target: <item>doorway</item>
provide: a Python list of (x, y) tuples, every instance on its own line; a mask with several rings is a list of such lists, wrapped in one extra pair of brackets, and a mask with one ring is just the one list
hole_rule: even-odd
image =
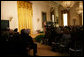
[(70, 11), (68, 10), (62, 10), (61, 13), (61, 26), (69, 26), (70, 24)]
[(42, 12), (42, 26), (44, 33), (46, 29), (45, 28), (47, 20), (46, 13), (47, 12)]

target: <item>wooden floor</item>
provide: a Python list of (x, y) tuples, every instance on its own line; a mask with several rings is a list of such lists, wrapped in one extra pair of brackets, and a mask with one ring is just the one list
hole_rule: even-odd
[(35, 34), (30, 34), (31, 37), (34, 38), (39, 35), (44, 35), (44, 33), (37, 33)]
[[(37, 43), (37, 56), (66, 56), (66, 55), (56, 52), (51, 51), (51, 47), (46, 45), (43, 45), (39, 43)], [(33, 50), (31, 50), (30, 53), (31, 56), (33, 56)]]
[[(52, 51), (50, 46), (39, 44), (41, 43), (37, 43), (37, 56), (68, 56), (66, 54), (62, 54), (58, 52), (54, 52)], [(31, 37), (33, 38), (34, 42), (36, 42), (35, 39), (36, 36), (39, 35), (44, 35), (42, 34), (32, 34)], [(32, 57), (33, 55), (33, 50), (32, 50), (29, 52)]]

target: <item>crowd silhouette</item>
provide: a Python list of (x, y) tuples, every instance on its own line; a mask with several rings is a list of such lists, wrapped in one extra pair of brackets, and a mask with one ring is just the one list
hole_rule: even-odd
[[(49, 26), (44, 26), (46, 27), (45, 36), (43, 40), (42, 39), (44, 45), (45, 44), (51, 46), (53, 51), (64, 52), (70, 54), (70, 56), (82, 56), (83, 54), (83, 26), (65, 26), (65, 27), (63, 26), (55, 27), (53, 25)], [(10, 56), (30, 56), (30, 54), (28, 53), (32, 48), (34, 52), (33, 51), (34, 57), (37, 53), (37, 44), (34, 43), (32, 38), (29, 34), (30, 32), (25, 29), (22, 29), (20, 33), (19, 33), (17, 28), (13, 30), (12, 30), (8, 28), (6, 29), (1, 29), (1, 33), (0, 44), (0, 51), (1, 55)]]
[(29, 36), (29, 32), (26, 31), (26, 29), (22, 29), (20, 34), (18, 31), (17, 33), (18, 29), (16, 28), (15, 30), (7, 29), (2, 29), (1, 32), (0, 45), (0, 51), (1, 55), (10, 56), (29, 56), (31, 55), (27, 53), (31, 50), (29, 49), (33, 49), (35, 51), (33, 52), (34, 56), (35, 56), (37, 52), (37, 44), (34, 44), (33, 40), (31, 36)]
[(52, 26), (46, 26), (46, 31), (45, 38), (44, 39), (46, 40), (42, 40), (47, 43), (44, 43), (48, 45), (51, 46), (53, 51), (63, 52), (67, 53), (71, 56), (82, 56), (83, 54), (83, 26), (63, 26), (55, 27), (51, 25)]

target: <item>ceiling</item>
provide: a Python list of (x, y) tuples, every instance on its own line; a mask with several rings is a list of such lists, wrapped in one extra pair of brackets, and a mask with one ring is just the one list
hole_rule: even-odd
[[(52, 1), (60, 5), (63, 1)], [(75, 4), (81, 2), (79, 1), (75, 1), (74, 0)]]

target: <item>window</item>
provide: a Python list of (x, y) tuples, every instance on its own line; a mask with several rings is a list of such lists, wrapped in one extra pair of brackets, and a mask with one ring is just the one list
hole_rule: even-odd
[(67, 13), (64, 13), (63, 16), (63, 22), (64, 26), (67, 26)]

